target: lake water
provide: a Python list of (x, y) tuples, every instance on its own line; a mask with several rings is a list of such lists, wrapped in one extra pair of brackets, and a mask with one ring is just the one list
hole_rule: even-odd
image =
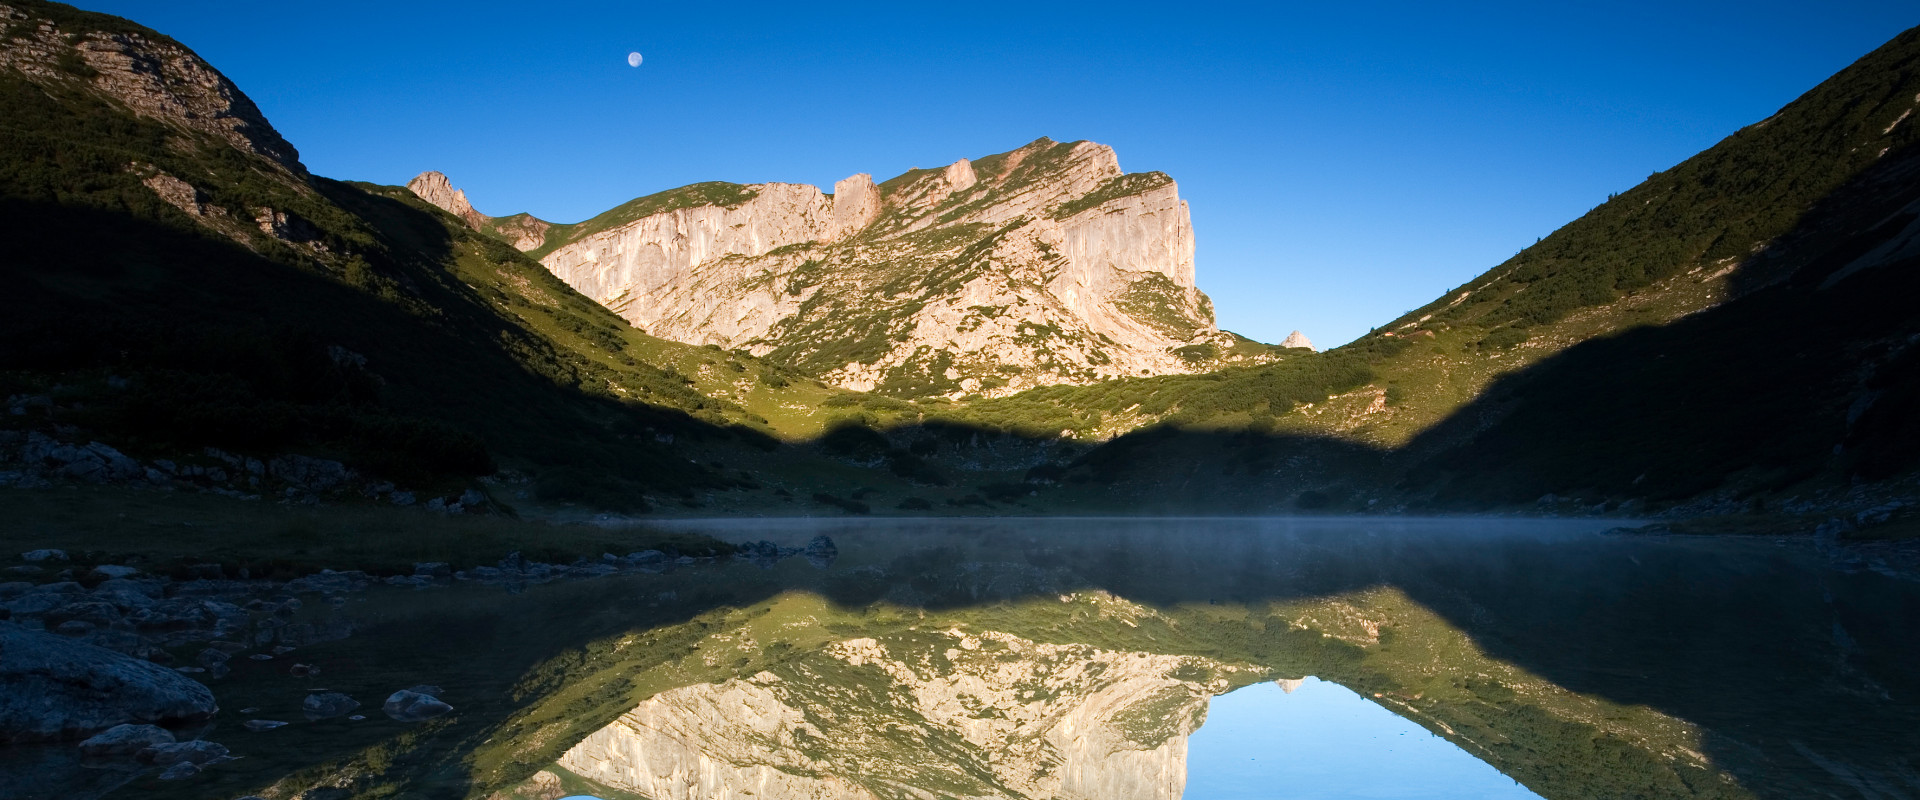
[[(673, 523), (725, 539), (797, 547), (825, 535), (838, 552), (529, 585), (367, 590), (341, 607), (357, 624), (355, 636), (301, 652), (325, 669), (326, 688), (366, 697), (418, 681), (440, 684), (458, 713), (431, 725), (326, 720), (252, 734), (222, 724), (211, 734), (242, 756), (190, 789), (137, 780), (115, 795), (211, 796), (348, 781), (356, 790), (424, 797), (563, 798), (1070, 798), (1138, 800), (1278, 798), (1920, 797), (1920, 586), (1906, 572), (1809, 540), (1608, 536), (1601, 521), (1334, 519), (1004, 520), (767, 520)], [(277, 709), (298, 701), (300, 688), (265, 668), (214, 686), (224, 708)]]

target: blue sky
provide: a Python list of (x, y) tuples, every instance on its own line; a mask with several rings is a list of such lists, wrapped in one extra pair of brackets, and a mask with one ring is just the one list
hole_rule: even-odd
[[(876, 4), (571, 2), (508, 3), (97, 0), (81, 6), (131, 17), (193, 46), (250, 94), (320, 175), (399, 184), (426, 168), (446, 172), (486, 214), (528, 211), (551, 221), (575, 222), (635, 196), (703, 180), (830, 183), (858, 171), (879, 177), (1011, 149), (1040, 136), (1098, 141), (1116, 147), (1123, 169), (1171, 173), (1192, 208), (1198, 239), (1198, 284), (1214, 298), (1222, 326), (1269, 342), (1299, 328), (1322, 346), (1342, 343), (1464, 282), (1602, 201), (1763, 117), (1920, 19), (1910, 2), (1506, 4), (1346, 3), (1232, 5), (1197, 3)], [(647, 57), (637, 70), (624, 60), (634, 50)]]
[(1204, 725), (1188, 739), (1187, 780), (1183, 800), (1268, 800), (1282, 797), (1321, 800), (1539, 800), (1539, 796), (1454, 744), (1342, 686), (1310, 677), (1290, 695), (1271, 683), (1256, 684), (1211, 699)]

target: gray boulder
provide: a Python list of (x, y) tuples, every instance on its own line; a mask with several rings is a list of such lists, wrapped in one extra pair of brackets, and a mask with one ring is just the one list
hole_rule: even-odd
[(358, 708), (361, 704), (346, 694), (330, 692), (315, 692), (307, 695), (302, 706), (304, 714), (311, 720), (317, 720), (343, 716)]
[(156, 744), (143, 749), (137, 754), (140, 761), (158, 766), (168, 766), (180, 763), (203, 765), (224, 760), (228, 755), (228, 748), (220, 744), (204, 740)]
[[(383, 706), (383, 710), (390, 718), (405, 722), (415, 722), (438, 717), (451, 712), (452, 707), (430, 694), (409, 689), (398, 691), (389, 696)], [(431, 688), (435, 687), (421, 686), (414, 689)]]
[(58, 549), (36, 549), (22, 554), (23, 559), (30, 562), (64, 562), (69, 560), (69, 556), (65, 551)]
[(158, 777), (159, 780), (168, 781), (174, 781), (192, 778), (201, 771), (201, 767), (191, 762), (183, 761), (174, 764), (161, 772)]
[(205, 686), (165, 667), (102, 648), (0, 621), (0, 743), (81, 738), (123, 723), (181, 724), (206, 720), (218, 710), (212, 694)]
[(156, 726), (144, 724), (121, 724), (108, 729), (80, 743), (79, 748), (83, 757), (98, 758), (134, 755), (151, 746), (174, 743), (174, 734)]

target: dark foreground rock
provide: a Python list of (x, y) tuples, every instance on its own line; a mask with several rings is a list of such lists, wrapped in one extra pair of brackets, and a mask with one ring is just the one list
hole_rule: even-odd
[(165, 667), (103, 648), (0, 621), (0, 742), (8, 743), (82, 738), (124, 723), (175, 725), (206, 720), (218, 710), (213, 695), (205, 686)]
[(383, 705), (383, 710), (390, 718), (404, 722), (421, 721), (441, 716), (452, 711), (452, 707), (440, 700), (431, 693), (418, 691), (424, 689), (437, 689), (437, 687), (419, 686), (411, 689), (397, 691), (390, 696)]

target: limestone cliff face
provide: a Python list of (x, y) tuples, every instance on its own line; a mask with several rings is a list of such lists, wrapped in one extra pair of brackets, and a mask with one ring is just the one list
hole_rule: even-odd
[(769, 671), (719, 684), (684, 687), (657, 695), (566, 752), (559, 765), (607, 786), (661, 800), (728, 800), (756, 798), (867, 800), (884, 797), (1055, 798), (1062, 800), (1179, 800), (1185, 785), (1186, 738), (1202, 723), (1208, 698), (1226, 689), (1229, 667), (1200, 659), (1036, 643), (1005, 634), (950, 631), (842, 642)]
[(880, 184), (864, 173), (839, 181), (829, 196), (810, 186), (771, 184), (731, 187), (715, 202), (658, 194), (576, 226), (557, 226), (532, 250), (555, 275), (658, 337), (743, 350), (780, 360), (844, 387), (906, 395), (1001, 395), (1036, 386), (1216, 369), (1236, 340), (1215, 328), (1211, 304), (1195, 286), (1194, 237), (1187, 207), (1171, 178), (1159, 173), (1124, 174), (1111, 148), (1089, 142), (1059, 143), (1042, 139), (1010, 152), (907, 173)]
[(476, 229), (482, 229), (491, 218), (477, 211), (472, 207), (463, 191), (453, 188), (445, 175), (435, 171), (428, 171), (417, 176), (407, 184), (407, 188), (422, 199), (460, 218)]

